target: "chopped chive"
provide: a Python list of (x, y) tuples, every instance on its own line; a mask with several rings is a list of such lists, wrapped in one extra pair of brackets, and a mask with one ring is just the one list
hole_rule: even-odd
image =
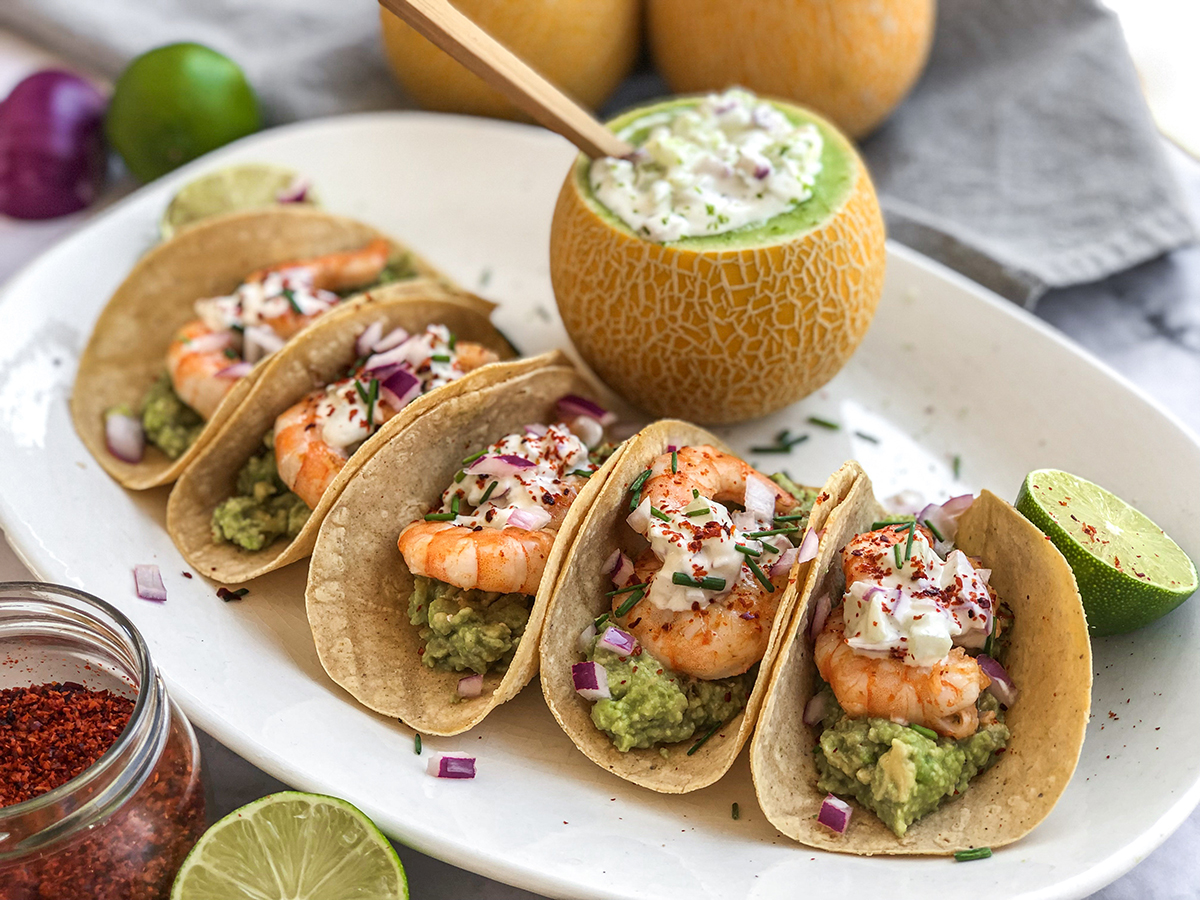
[(466, 478), (466, 474), (465, 470), (460, 470), (456, 475), (454, 479), (455, 483), (460, 483)]
[(368, 403), (368, 397), (367, 390), (363, 387), (362, 383), (355, 379), (354, 386), (360, 398), (364, 404)]
[(736, 544), (734, 548), (736, 552), (739, 552), (749, 556), (756, 557), (760, 556), (763, 550), (755, 550), (744, 545)]
[(768, 543), (764, 541), (762, 545), (762, 551), (765, 553), (778, 553), (782, 551), (779, 548), (772, 544)]
[(809, 423), (817, 426), (831, 430), (839, 430), (840, 426), (838, 423), (815, 416), (810, 416), (806, 419)]
[(706, 507), (704, 508), (685, 512), (685, 516), (690, 517), (694, 517), (711, 513), (711, 508)]
[(789, 450), (790, 450), (799, 444), (809, 440), (809, 434), (803, 434), (789, 440), (786, 445)]
[(793, 533), (799, 530), (799, 526), (791, 525), (769, 530), (748, 533), (743, 536), (754, 539), (778, 534)]
[(590, 478), (592, 474), (594, 474), (593, 470), (581, 469), (577, 469), (568, 473), (568, 475), (572, 475), (579, 476), (586, 478)]
[(726, 587), (726, 579), (713, 576), (706, 576), (700, 579), (700, 587), (705, 590), (716, 591), (723, 591)]
[(898, 519), (887, 519), (873, 522), (871, 528), (872, 531), (893, 525), (906, 524), (906, 520)]
[(460, 498), (458, 494), (456, 494), (452, 497), (450, 513), (456, 518), (459, 511), (460, 502)]
[(416, 733), (414, 736), (414, 752), (417, 756), (422, 754), (422, 739), (420, 734)]
[(236, 590), (231, 590), (223, 586), (218, 589), (216, 593), (219, 598), (226, 602), (236, 601), (240, 600), (249, 593), (249, 588), (240, 588)]
[(457, 517), (452, 513), (429, 513), (424, 516), (424, 521), (450, 521)]
[(989, 858), (993, 855), (990, 847), (981, 847), (972, 849), (957, 851), (954, 855), (955, 860), (962, 862)]
[(740, 817), (740, 813), (739, 804), (733, 801), (731, 811), (731, 816), (733, 820), (738, 820)]
[(797, 514), (778, 515), (774, 516), (774, 521), (797, 521), (809, 518), (809, 513), (795, 513)]
[(377, 404), (379, 391), (379, 383), (378, 379), (371, 379), (368, 395), (367, 424), (369, 429), (373, 428), (375, 424), (373, 420), (375, 408)]
[(752, 572), (763, 587), (769, 592), (775, 592), (775, 587), (766, 574), (753, 558), (748, 557), (746, 561)]
[(245, 325), (241, 323), (234, 323), (229, 326), (231, 330), (239, 334), (244, 334), (245, 329)]
[(945, 540), (943, 536), (937, 528), (929, 520), (925, 520), (923, 524), (929, 529), (934, 536), (936, 540), (941, 541)]
[(610, 614), (611, 613), (605, 612), (594, 620), (594, 627), (597, 629), (602, 628), (609, 618)]
[(462, 465), (466, 466), (483, 457), (487, 452), (486, 448), (462, 460)]
[(953, 474), (955, 479), (959, 479), (961, 468), (961, 456), (955, 455), (952, 462)]
[(671, 450), (671, 468), (672, 474), (676, 474), (678, 470), (678, 452), (675, 450)]
[(630, 592), (635, 590), (647, 588), (650, 584), (646, 583), (639, 583), (626, 586), (606, 593), (605, 596), (610, 597)]
[(724, 723), (719, 723), (714, 726), (702, 737), (687, 751), (687, 755), (691, 756), (719, 730)]
[(871, 443), (875, 444), (879, 444), (880, 440), (879, 438), (861, 431), (855, 431), (854, 434), (858, 437)]
[(698, 581), (691, 576), (681, 572), (677, 572), (672, 574), (672, 582), (677, 585), (693, 587), (699, 587), (700, 585)]
[(908, 726), (919, 734), (931, 740), (937, 741), (939, 735), (933, 730), (920, 724), (912, 724)]
[(226, 357), (231, 360), (234, 360), (238, 358), (238, 352), (232, 348), (226, 347), (223, 352)]
[(293, 289), (285, 287), (281, 292), (295, 313), (302, 315), (303, 312), (295, 298)]
[(488, 500), (491, 495), (498, 484), (498, 481), (494, 480), (489, 483), (477, 506), (481, 505)]
[(894, 555), (896, 567), (899, 571), (903, 566), (900, 555), (900, 546), (898, 542), (897, 544), (893, 545), (894, 551)]
[(435, 362), (449, 363), (451, 361), (451, 357), (446, 354), (435, 354), (431, 356), (431, 360)]
[(756, 454), (789, 453), (790, 451), (790, 446), (774, 445), (768, 446), (754, 446), (750, 448), (751, 453)]
[(651, 505), (650, 510), (651, 515), (663, 521), (670, 522), (671, 520), (669, 515)]
[(698, 489), (693, 488), (692, 492), (693, 494), (693, 499), (698, 499), (700, 495)]
[(906, 563), (911, 557), (912, 550), (916, 529), (910, 525), (908, 529), (908, 537), (906, 543), (905, 554), (904, 559)]
[(455, 333), (451, 332), (449, 334), (448, 346), (450, 350), (454, 350), (456, 346), (457, 341), (457, 337)]
[(992, 626), (985, 642), (984, 650), (984, 654), (988, 656), (994, 657), (993, 651), (994, 647), (997, 619), (993, 614)]
[(788, 445), (791, 438), (791, 434), (789, 429), (784, 429), (776, 435), (775, 440), (776, 444), (783, 445)]
[(629, 489), (631, 493), (635, 493), (639, 492), (646, 481), (651, 475), (651, 470), (647, 469), (642, 472), (635, 481), (631, 484)]
[(615, 611), (615, 615), (619, 617), (626, 615), (643, 597), (645, 593), (644, 589), (633, 592)]

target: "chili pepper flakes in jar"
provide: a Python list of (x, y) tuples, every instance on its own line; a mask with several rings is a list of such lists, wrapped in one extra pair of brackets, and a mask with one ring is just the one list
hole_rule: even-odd
[(205, 827), (199, 753), (192, 728), (166, 692), (141, 636), (122, 614), (104, 602), (74, 589), (33, 583), (0, 584), (0, 899), (9, 900), (162, 900), (168, 897), (176, 870)]

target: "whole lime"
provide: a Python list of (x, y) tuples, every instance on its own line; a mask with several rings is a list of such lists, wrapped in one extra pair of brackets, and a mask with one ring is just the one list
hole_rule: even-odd
[(142, 181), (152, 180), (201, 155), (261, 128), (258, 100), (238, 64), (202, 44), (176, 43), (151, 50), (133, 60), (117, 80), (104, 125), (109, 142), (120, 154), (130, 171)]

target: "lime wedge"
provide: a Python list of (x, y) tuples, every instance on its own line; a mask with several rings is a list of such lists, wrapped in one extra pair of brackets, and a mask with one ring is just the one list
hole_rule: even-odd
[(326, 796), (298, 792), (281, 792), (261, 799), (232, 812), (209, 828), (186, 858), (175, 879), (171, 900), (333, 900), (352, 897), (373, 900), (407, 900), (408, 892), (405, 874), (397, 853), (386, 838), (363, 813), (347, 802)]
[[(165, 240), (181, 229), (204, 218), (240, 210), (266, 207), (278, 203), (280, 195), (286, 195), (305, 182), (302, 175), (292, 170), (268, 164), (251, 163), (227, 167), (207, 174), (185, 185), (172, 199), (165, 210), (160, 223), (161, 235)], [(320, 205), (310, 187), (299, 202), (308, 205)]]
[(1065, 472), (1045, 468), (1028, 474), (1016, 500), (1016, 508), (1049, 537), (1072, 566), (1092, 635), (1125, 634), (1155, 621), (1182, 603), (1197, 590), (1197, 569), (1182, 549), (1144, 514), (1101, 487)]

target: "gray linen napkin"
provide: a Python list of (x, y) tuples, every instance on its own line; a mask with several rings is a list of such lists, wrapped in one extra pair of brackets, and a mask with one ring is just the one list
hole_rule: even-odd
[[(1096, 280), (1194, 240), (1194, 231), (1141, 94), (1117, 20), (1095, 0), (941, 0), (935, 44), (928, 69), (913, 94), (863, 148), (876, 180), (892, 237), (942, 261), (1016, 301), (1032, 306), (1045, 289)], [(204, 42), (240, 62), (261, 95), (269, 123), (332, 113), (408, 105), (388, 76), (379, 45), (376, 5), (368, 0), (96, 0), (2, 0), (0, 25), (113, 78), (130, 56), (178, 39)], [(662, 81), (644, 71), (621, 88), (609, 108), (665, 92)]]

